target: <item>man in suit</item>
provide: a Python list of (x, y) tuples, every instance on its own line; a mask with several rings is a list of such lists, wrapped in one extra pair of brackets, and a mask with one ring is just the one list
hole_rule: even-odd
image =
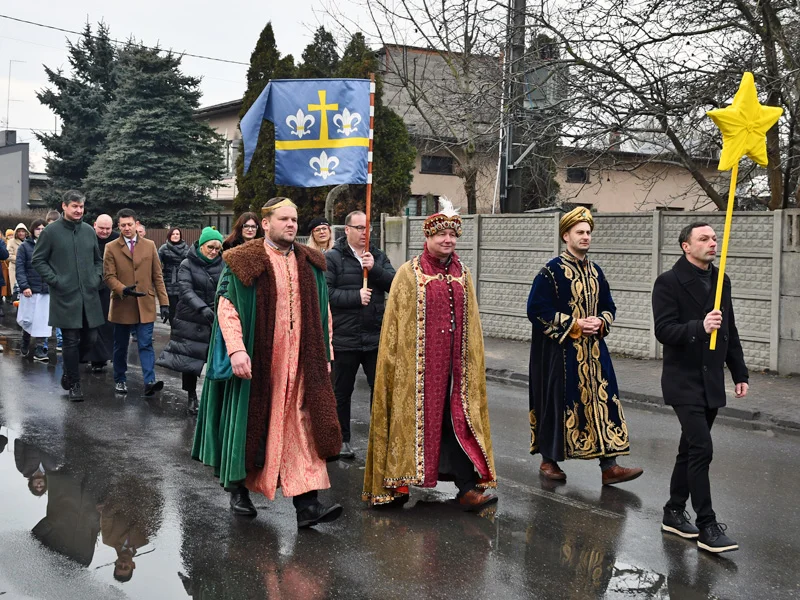
[(161, 318), (165, 323), (169, 315), (169, 303), (155, 244), (151, 241), (138, 235), (136, 231), (136, 214), (130, 209), (121, 209), (117, 215), (120, 238), (106, 245), (104, 260), (104, 281), (111, 291), (111, 299), (108, 320), (114, 324), (113, 365), (116, 393), (127, 394), (126, 377), (128, 348), (131, 330), (136, 330), (139, 355), (145, 386), (145, 395), (152, 395), (163, 388), (163, 381), (156, 381), (154, 369), (155, 361), (152, 338), (156, 312), (156, 295), (159, 301)]
[[(99, 291), (99, 295), (105, 321), (97, 330), (96, 342), (81, 358), (82, 362), (90, 362), (92, 372), (98, 373), (104, 370), (108, 361), (112, 359), (113, 347), (113, 337), (114, 325), (107, 320), (110, 306), (110, 290), (104, 284)], [(106, 214), (100, 214), (95, 221), (94, 226), (101, 255), (104, 255), (106, 245), (119, 238), (119, 234), (113, 230), (113, 221), (111, 216)]]
[[(748, 374), (732, 307), (730, 279), (725, 275), (720, 311), (713, 308), (719, 271), (713, 264), (716, 255), (717, 241), (715, 232), (707, 223), (695, 222), (686, 226), (680, 233), (679, 243), (684, 254), (671, 269), (658, 277), (654, 286), (652, 300), (656, 338), (663, 344), (662, 392), (666, 404), (672, 406), (681, 425), (682, 432), (670, 486), (670, 498), (664, 508), (662, 530), (689, 539), (697, 539), (698, 548), (715, 553), (737, 550), (739, 545), (725, 534), (726, 526), (718, 522), (712, 507), (709, 474), (713, 451), (710, 431), (718, 410), (726, 404), (723, 366), (727, 364), (735, 385), (736, 398), (744, 397), (748, 391)], [(691, 523), (684, 506), (690, 497), (697, 516), (696, 527)], [(713, 331), (717, 331), (716, 350), (710, 350), (710, 338)]]

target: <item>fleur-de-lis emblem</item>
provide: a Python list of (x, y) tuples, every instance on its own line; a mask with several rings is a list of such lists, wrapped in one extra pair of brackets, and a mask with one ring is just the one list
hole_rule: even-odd
[(295, 115), (289, 115), (286, 119), (286, 125), (293, 128), (291, 133), (301, 138), (305, 135), (311, 133), (310, 129), (315, 123), (315, 117), (311, 115), (305, 115), (300, 108)]
[(362, 119), (359, 113), (351, 113), (346, 107), (341, 114), (336, 114), (333, 118), (333, 123), (338, 126), (337, 132), (348, 136), (352, 133), (357, 131), (357, 126), (361, 121)]
[(334, 170), (339, 164), (339, 159), (334, 156), (329, 157), (325, 151), (322, 151), (319, 157), (312, 157), (309, 161), (310, 166), (315, 169), (314, 175), (326, 179), (330, 176), (336, 175)]

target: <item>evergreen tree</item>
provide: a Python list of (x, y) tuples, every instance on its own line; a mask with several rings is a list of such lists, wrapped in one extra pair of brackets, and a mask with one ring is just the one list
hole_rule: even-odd
[(181, 74), (181, 57), (171, 54), (130, 44), (119, 52), (115, 73), (118, 86), (115, 99), (110, 104), (102, 128), (106, 142), (88, 171), (85, 186), (93, 206), (113, 214), (122, 207), (132, 208), (151, 226), (199, 226), (210, 202), (209, 192), (223, 175), (222, 140), (207, 124), (195, 120), (193, 115), (200, 101), (199, 79)]
[[(236, 168), (236, 177), (237, 195), (234, 201), (234, 211), (237, 215), (252, 209), (260, 215), (260, 208), (267, 200), (277, 194), (277, 188), (274, 183), (274, 126), (266, 120), (262, 123), (257, 147), (252, 159), (247, 175), (243, 175), (243, 150), (238, 153)], [(282, 57), (277, 48), (271, 23), (268, 23), (262, 31), (251, 57), (247, 77), (247, 89), (244, 96), (239, 118), (243, 117), (271, 79), (293, 78), (295, 73), (294, 58), (290, 55)]]
[[(372, 214), (375, 219), (383, 212), (393, 215), (398, 215), (410, 195), (410, 187), (413, 176), (416, 150), (411, 142), (403, 119), (383, 103), (383, 83), (381, 77), (376, 77), (375, 115), (373, 162)], [(336, 73), (336, 77), (368, 78), (371, 73), (377, 73), (379, 66), (375, 53), (367, 46), (363, 33), (357, 32), (351, 39), (344, 51)], [(365, 198), (365, 191), (358, 193), (352, 205), (339, 207), (337, 213), (358, 209), (363, 209)]]
[(312, 43), (305, 48), (302, 54), (302, 62), (298, 68), (297, 78), (331, 78), (338, 68), (339, 58), (334, 37), (321, 25), (316, 31)]
[(54, 70), (45, 66), (45, 72), (52, 87), (37, 92), (37, 97), (42, 104), (48, 107), (61, 119), (61, 131), (57, 133), (35, 133), (47, 152), (46, 170), (50, 178), (50, 185), (45, 194), (45, 200), (53, 207), (60, 206), (61, 193), (68, 189), (81, 187), (91, 164), (105, 140), (102, 124), (108, 105), (114, 98), (117, 85), (114, 75), (116, 51), (110, 39), (108, 26), (101, 22), (94, 35), (90, 25), (86, 23), (82, 36), (76, 43), (68, 42), (70, 73), (66, 74), (60, 69)]

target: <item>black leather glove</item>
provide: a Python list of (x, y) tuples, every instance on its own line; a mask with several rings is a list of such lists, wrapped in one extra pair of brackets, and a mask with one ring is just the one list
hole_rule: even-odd
[(203, 311), (203, 315), (210, 324), (213, 323), (215, 317), (214, 313), (210, 308), (206, 307)]
[(143, 297), (147, 294), (140, 292), (136, 291), (135, 286), (133, 286), (129, 286), (124, 288), (122, 293), (123, 297), (131, 296), (132, 297)]
[(161, 306), (160, 309), (160, 314), (162, 321), (162, 323), (166, 323), (169, 319), (169, 306)]

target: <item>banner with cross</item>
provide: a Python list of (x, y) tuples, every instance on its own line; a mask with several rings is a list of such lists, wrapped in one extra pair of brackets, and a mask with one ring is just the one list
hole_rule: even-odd
[(274, 80), (269, 83), (243, 118), (240, 125), (244, 149), (244, 172), (247, 173), (257, 145), (262, 122), (265, 118), (275, 125), (275, 183), (281, 185), (312, 187), (343, 184), (370, 184), (371, 143), (372, 136), (371, 119), (373, 108), (371, 98), (375, 86), (370, 80), (354, 79), (310, 79), (305, 80)]

